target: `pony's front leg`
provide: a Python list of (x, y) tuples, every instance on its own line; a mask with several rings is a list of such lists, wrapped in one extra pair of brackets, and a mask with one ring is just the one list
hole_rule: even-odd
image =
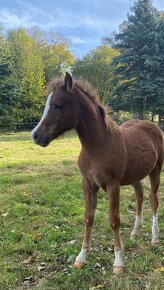
[(84, 177), (83, 179), (83, 183), (82, 183), (84, 195), (85, 203), (85, 220), (84, 237), (82, 246), (81, 250), (74, 263), (74, 267), (78, 269), (83, 267), (86, 263), (86, 259), (87, 255), (90, 250), (91, 244), (91, 231), (93, 224), (94, 220), (94, 216), (97, 203), (97, 195), (98, 187), (96, 186), (91, 185)]
[(114, 236), (114, 248), (115, 258), (113, 268), (113, 273), (118, 274), (123, 273), (123, 267), (122, 250), (123, 252), (120, 234), (120, 216), (119, 209), (120, 189), (120, 185), (117, 183), (111, 183), (107, 188), (107, 192), (109, 200), (109, 218), (110, 224), (112, 228)]

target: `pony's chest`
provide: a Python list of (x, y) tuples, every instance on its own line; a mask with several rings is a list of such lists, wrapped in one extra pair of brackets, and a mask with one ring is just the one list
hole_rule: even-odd
[(92, 184), (94, 184), (101, 188), (105, 189), (107, 184), (108, 183), (110, 178), (112, 178), (113, 173), (111, 168), (102, 167), (101, 164), (91, 164), (88, 162), (87, 164), (79, 166), (81, 172), (84, 177)]
[(87, 179), (88, 180), (93, 184), (95, 184), (99, 187), (100, 187), (104, 188), (106, 185), (106, 179), (102, 171), (100, 170), (89, 169), (85, 174), (85, 176)]
[(104, 190), (108, 184), (114, 180), (121, 180), (121, 176), (123, 175), (124, 169), (117, 160), (114, 159), (115, 154), (112, 157), (107, 154), (106, 158), (102, 158), (102, 157), (98, 155), (94, 158), (89, 158), (88, 154), (84, 154), (83, 151), (79, 157), (78, 164), (81, 172), (84, 177), (93, 184), (95, 184), (99, 187), (103, 188)]

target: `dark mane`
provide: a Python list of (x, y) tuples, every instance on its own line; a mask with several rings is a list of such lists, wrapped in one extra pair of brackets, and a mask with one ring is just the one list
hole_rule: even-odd
[(76, 88), (80, 89), (82, 93), (90, 99), (93, 103), (98, 105), (100, 102), (100, 98), (98, 92), (94, 89), (93, 88), (90, 83), (89, 83), (85, 80), (81, 79), (74, 82), (74, 88)]
[(119, 131), (118, 126), (109, 116), (105, 107), (100, 104), (100, 98), (98, 92), (94, 89), (93, 88), (88, 82), (82, 79), (81, 80), (77, 80), (75, 83), (75, 87), (76, 87), (81, 90), (81, 92), (87, 96), (94, 104), (98, 105), (98, 107), (100, 114), (102, 117), (106, 126), (106, 128), (112, 131), (118, 132)]
[[(85, 80), (81, 79), (74, 81), (73, 88), (72, 90), (76, 90), (80, 91), (80, 95), (84, 98), (85, 95), (93, 104), (97, 105), (99, 110), (100, 114), (102, 117), (107, 128), (108, 129), (112, 131), (118, 132), (118, 125), (111, 119), (110, 118), (105, 107), (100, 104), (100, 98), (98, 92), (92, 87), (90, 83)], [(62, 78), (55, 78), (49, 83), (48, 88), (48, 92), (55, 90), (55, 88), (64, 86), (64, 82)]]
[[(99, 104), (100, 100), (99, 96), (96, 90), (86, 81), (82, 79), (78, 79), (80, 80), (75, 80), (73, 85), (73, 89), (79, 88), (81, 91), (82, 92), (93, 102), (97, 104)], [(58, 77), (58, 78), (51, 79), (53, 80), (48, 84), (47, 89), (47, 91), (50, 92), (54, 90), (55, 88), (64, 86), (64, 81), (63, 79)]]

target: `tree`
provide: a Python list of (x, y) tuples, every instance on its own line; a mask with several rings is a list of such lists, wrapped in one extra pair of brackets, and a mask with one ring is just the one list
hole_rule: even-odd
[(50, 44), (45, 47), (44, 52), (43, 60), (44, 66), (44, 70), (46, 81), (47, 82), (51, 80), (54, 76), (61, 76), (66, 69), (70, 69), (74, 63), (74, 57), (70, 50), (69, 51), (68, 46), (66, 43), (62, 43), (60, 44), (50, 45)]
[(22, 122), (26, 123), (38, 120), (42, 106), (44, 102), (44, 96), (43, 92), (44, 88), (44, 74), (41, 56), (40, 51), (32, 37), (27, 33), (25, 29), (21, 28), (16, 30), (10, 30), (8, 33), (7, 40), (10, 46), (13, 62), (13, 67), (12, 80), (16, 87), (15, 94), (16, 105), (14, 109), (15, 118), (15, 122)]
[(161, 16), (164, 15), (164, 14), (160, 14), (160, 17), (158, 27), (158, 37), (157, 41), (158, 47), (158, 52), (157, 56), (159, 64), (158, 68), (153, 76), (154, 82), (156, 85), (158, 94), (156, 96), (155, 102), (152, 102), (151, 105), (151, 111), (153, 112), (154, 116), (155, 114), (164, 115), (164, 17)]
[(45, 79), (46, 83), (51, 80), (54, 76), (61, 76), (66, 69), (70, 69), (73, 65), (75, 60), (74, 56), (69, 48), (69, 44), (67, 40), (61, 35), (50, 31), (46, 32), (41, 30), (37, 27), (32, 27), (29, 31), (35, 41), (40, 49), (41, 52), (44, 71)]
[(12, 68), (12, 60), (10, 50), (7, 42), (1, 31), (0, 36), (0, 127), (1, 131), (4, 128), (9, 129), (13, 128), (13, 119), (14, 121), (13, 114), (13, 110), (15, 103), (14, 95), (13, 94), (15, 87), (11, 80)]
[(0, 26), (0, 126), (7, 128), (15, 129), (20, 124), (27, 124), (27, 127), (33, 126), (32, 122), (38, 122), (45, 103), (45, 86), (50, 79), (56, 75), (60, 75), (74, 63), (74, 57), (69, 48), (68, 42), (61, 36), (52, 32), (45, 33), (38, 28), (34, 28), (30, 30), (27, 30), (23, 28), (9, 30), (6, 34), (3, 34), (3, 30)]
[(93, 86), (95, 88), (96, 88), (99, 93), (101, 99), (106, 103), (108, 102), (111, 97), (113, 87), (110, 82), (113, 76), (113, 69), (111, 66), (111, 62), (114, 56), (118, 55), (118, 51), (106, 45), (103, 45), (93, 50), (82, 59), (83, 60), (77, 59), (76, 61), (73, 69), (73, 73), (77, 78), (82, 77), (89, 81)]
[[(158, 83), (162, 81), (159, 75), (159, 68), (161, 65), (161, 55), (159, 58), (159, 40), (160, 36), (159, 29), (159, 15), (150, 0), (138, 0), (132, 9), (132, 14), (128, 16), (128, 21), (120, 33), (116, 34), (114, 47), (120, 50), (121, 54), (113, 59), (113, 64), (115, 67), (115, 77), (112, 84), (116, 85), (114, 92), (114, 97), (111, 103), (114, 109), (118, 110), (120, 109), (139, 113), (139, 117), (143, 120), (145, 111), (153, 110), (153, 108), (157, 103), (161, 97), (161, 87)], [(163, 43), (161, 40), (162, 50), (163, 48)]]
[(158, 40), (159, 50), (158, 55), (160, 63), (160, 65), (157, 74), (156, 81), (161, 93), (158, 94), (156, 103), (154, 104), (152, 104), (152, 111), (154, 115), (157, 114), (159, 114), (159, 119), (158, 123), (161, 129), (164, 130), (164, 13), (160, 13), (161, 18), (159, 24), (158, 28), (159, 30), (159, 36)]

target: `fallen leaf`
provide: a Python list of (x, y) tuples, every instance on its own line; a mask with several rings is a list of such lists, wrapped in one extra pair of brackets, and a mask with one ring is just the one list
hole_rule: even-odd
[(108, 273), (105, 271), (106, 270), (102, 271), (102, 275), (104, 276)]
[(23, 265), (26, 265), (31, 264), (35, 261), (36, 257), (37, 256), (33, 255), (31, 256), (30, 256), (26, 259), (23, 261), (22, 262)]
[(108, 251), (113, 252), (114, 251), (113, 248), (108, 247)]
[(77, 240), (72, 240), (67, 243), (68, 244), (74, 245), (75, 244)]
[(23, 192), (23, 196), (28, 197), (30, 195), (26, 192)]
[(102, 289), (103, 289), (105, 285), (103, 284), (98, 284), (100, 285), (90, 287), (89, 290)]
[(66, 260), (65, 256), (61, 256), (57, 257), (56, 261), (60, 263), (65, 263), (66, 261)]
[(96, 289), (102, 289), (104, 286), (104, 284), (100, 284), (96, 286)]
[(10, 214), (8, 212), (6, 213), (1, 214), (2, 217), (6, 217)]
[(26, 281), (30, 281), (30, 282), (34, 281), (34, 277), (32, 276), (28, 276), (30, 277), (25, 277), (24, 280)]
[(39, 233), (35, 235), (34, 238), (35, 243), (37, 243), (42, 240), (42, 234)]
[(101, 268), (101, 267), (100, 263), (97, 262), (95, 266), (96, 267)]
[(104, 240), (108, 237), (105, 235), (101, 235), (100, 238)]
[(69, 269), (63, 269), (63, 273), (67, 275), (69, 274)]
[(75, 259), (76, 256), (75, 255), (71, 255), (67, 260), (68, 263), (72, 263)]
[(38, 271), (40, 272), (46, 269), (46, 267), (45, 266), (41, 266), (41, 265), (37, 267)]
[(60, 227), (56, 225), (55, 228), (56, 229), (60, 229)]
[(156, 272), (164, 272), (164, 267), (161, 267), (154, 270)]
[(30, 286), (38, 284), (37, 283), (34, 277), (32, 276), (28, 276), (30, 277), (26, 277), (24, 280), (23, 285), (26, 286)]

